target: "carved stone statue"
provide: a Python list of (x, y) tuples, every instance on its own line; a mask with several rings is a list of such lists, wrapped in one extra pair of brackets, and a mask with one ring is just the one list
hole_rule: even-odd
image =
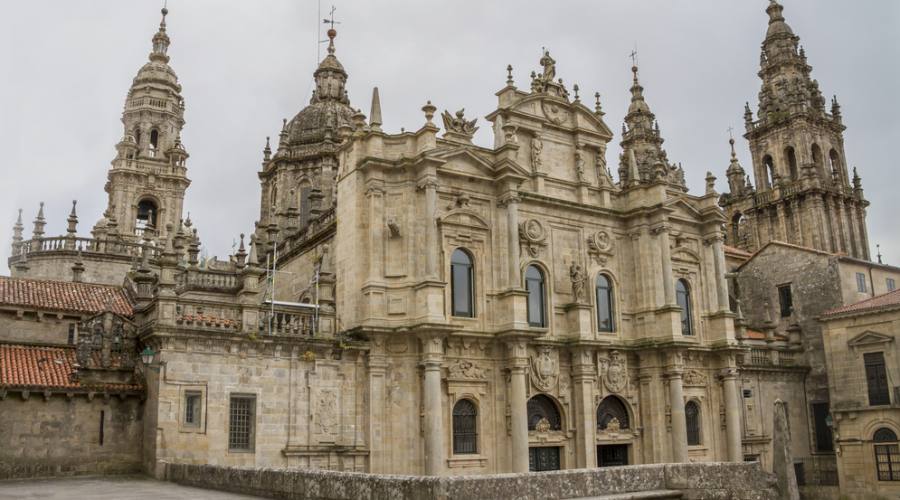
[(581, 299), (586, 285), (587, 277), (581, 266), (573, 262), (569, 269), (569, 273), (572, 286), (573, 302), (579, 302)]
[(534, 171), (537, 171), (542, 164), (542, 156), (543, 144), (542, 140), (539, 135), (535, 135), (531, 142), (531, 153), (532, 167)]
[(442, 114), (442, 118), (444, 126), (447, 131), (471, 137), (479, 129), (475, 125), (477, 118), (470, 121), (467, 121), (464, 116), (464, 108), (459, 110), (455, 113), (455, 117), (445, 110)]
[(577, 177), (579, 181), (584, 181), (584, 173), (585, 163), (581, 149), (575, 149), (575, 166)]
[(545, 82), (552, 82), (555, 78), (556, 73), (555, 66), (556, 61), (551, 57), (548, 50), (545, 50), (543, 55), (538, 63), (543, 67), (543, 71), (541, 76), (541, 80)]

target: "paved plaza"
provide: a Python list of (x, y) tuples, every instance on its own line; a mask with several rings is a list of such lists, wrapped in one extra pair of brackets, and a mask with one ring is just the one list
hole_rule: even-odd
[(97, 477), (0, 481), (0, 500), (41, 499), (90, 500), (138, 500), (142, 499), (155, 500), (234, 500), (260, 498), (249, 496), (190, 487), (161, 481), (142, 476), (117, 476), (115, 477)]

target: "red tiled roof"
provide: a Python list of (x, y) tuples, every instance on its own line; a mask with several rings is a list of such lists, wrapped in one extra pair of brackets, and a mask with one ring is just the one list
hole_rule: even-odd
[(86, 313), (98, 313), (108, 310), (126, 317), (132, 317), (133, 307), (122, 287), (84, 283), (4, 277), (0, 275), (0, 305), (10, 305), (32, 307), (47, 310)]
[(857, 302), (829, 310), (823, 313), (824, 318), (832, 317), (838, 315), (851, 313), (866, 312), (894, 306), (900, 306), (900, 289)]
[(71, 376), (76, 362), (75, 347), (53, 347), (0, 344), (0, 387), (29, 387), (57, 389), (90, 389), (123, 390), (139, 390), (141, 386), (133, 384), (112, 384), (86, 385), (77, 380), (73, 380)]

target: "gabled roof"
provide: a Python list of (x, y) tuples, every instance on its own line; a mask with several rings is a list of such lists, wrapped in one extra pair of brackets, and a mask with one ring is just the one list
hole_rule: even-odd
[(0, 306), (20, 306), (45, 310), (96, 314), (107, 310), (125, 317), (131, 317), (133, 313), (133, 306), (123, 288), (114, 286), (73, 282), (4, 277), (0, 275)]
[(771, 240), (751, 254), (747, 259), (738, 266), (738, 270), (743, 267), (758, 256), (771, 247), (776, 246), (787, 248), (828, 257), (834, 257), (838, 255), (812, 248), (796, 245), (775, 240)]
[(822, 314), (822, 319), (831, 319), (840, 316), (850, 314), (856, 314), (866, 312), (875, 312), (900, 308), (900, 290), (896, 290), (848, 305), (843, 306), (826, 311)]
[(141, 390), (141, 385), (117, 383), (86, 384), (72, 377), (76, 360), (75, 347), (52, 347), (9, 344), (0, 344), (0, 387), (44, 389), (86, 389), (122, 391)]

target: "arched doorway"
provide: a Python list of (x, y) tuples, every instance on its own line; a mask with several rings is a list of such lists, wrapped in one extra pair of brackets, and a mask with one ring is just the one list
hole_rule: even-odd
[(621, 441), (629, 439), (629, 431), (631, 427), (631, 421), (626, 403), (620, 397), (610, 395), (603, 399), (597, 409), (596, 416), (597, 431), (602, 441), (597, 446), (597, 463), (598, 467), (622, 466), (629, 464), (629, 453), (630, 443)]
[[(555, 402), (549, 396), (538, 394), (527, 401), (527, 418), (529, 434), (546, 434), (561, 431), (562, 421), (560, 412)], [(529, 471), (538, 471), (559, 470), (561, 466), (561, 446), (545, 446), (529, 446)]]

